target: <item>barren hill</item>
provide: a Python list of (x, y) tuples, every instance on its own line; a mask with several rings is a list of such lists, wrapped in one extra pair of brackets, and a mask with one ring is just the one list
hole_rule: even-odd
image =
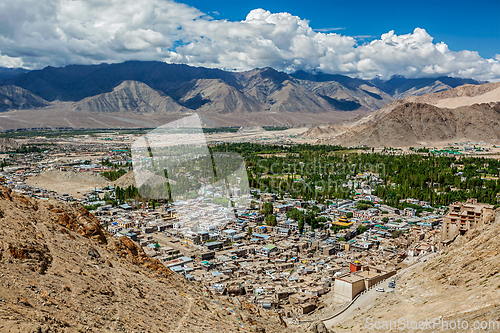
[(23, 88), (12, 85), (7, 85), (5, 86), (0, 86), (0, 112), (5, 111), (9, 109), (27, 109), (43, 107), (51, 104), (42, 98), (38, 96)]
[(436, 93), (419, 96), (410, 96), (391, 102), (380, 109), (363, 117), (359, 116), (343, 122), (342, 125), (336, 124), (330, 126), (340, 126), (343, 131), (329, 131), (328, 126), (323, 128), (321, 133), (313, 129), (302, 135), (311, 138), (316, 138), (322, 143), (349, 145), (365, 145), (378, 147), (389, 146), (396, 146), (403, 147), (465, 140), (495, 142), (498, 138), (498, 129), (497, 125), (498, 117), (498, 102), (500, 102), (500, 83), (489, 83), (481, 85), (475, 85), (469, 84)]
[(60, 194), (66, 193), (76, 198), (81, 198), (83, 194), (96, 188), (100, 188), (105, 187), (111, 184), (107, 178), (98, 173), (86, 172), (85, 173), (70, 171), (49, 170), (27, 179), (26, 182), (29, 185), (45, 189), (50, 191), (54, 191)]
[(0, 279), (0, 328), (2, 332), (72, 332), (84, 331), (101, 332), (177, 332), (181, 333), (212, 332), (297, 332), (284, 324), (275, 314), (257, 309), (254, 305), (245, 303), (231, 303), (203, 291), (203, 286), (189, 282), (179, 275), (173, 273), (157, 260), (149, 258), (133, 241), (126, 237), (116, 238), (103, 229), (97, 220), (78, 204), (64, 204), (53, 200), (43, 201), (16, 195), (4, 187), (0, 187)]
[(136, 186), (136, 183), (134, 173), (133, 171), (130, 171), (128, 172), (119, 178), (114, 182), (113, 183), (114, 186), (118, 186), (122, 188), (126, 188), (130, 186)]
[(332, 125), (326, 126), (322, 126), (314, 127), (305, 132), (300, 135), (301, 137), (310, 138), (325, 138), (334, 137), (343, 133), (347, 130), (349, 129), (349, 127), (339, 124), (334, 124)]
[(21, 145), (19, 142), (13, 139), (9, 138), (0, 138), (0, 152), (4, 152), (12, 149), (16, 149), (20, 147)]
[(195, 109), (201, 112), (238, 113), (262, 111), (263, 107), (262, 103), (250, 96), (246, 95), (234, 87), (219, 79), (201, 79), (199, 80), (193, 80), (184, 84), (171, 92), (179, 101), (183, 105), (191, 109)]
[(149, 113), (181, 113), (187, 111), (187, 109), (178, 104), (174, 99), (163, 93), (155, 90), (143, 83), (135, 81), (124, 81), (110, 92), (86, 98), (73, 104), (72, 108), (79, 111), (102, 112), (126, 112)]
[[(499, 332), (499, 327), (488, 327), (490, 321), (494, 321), (500, 325), (500, 307), (498, 303), (500, 296), (500, 235), (498, 231), (500, 224), (500, 211), (496, 210), (496, 220), (482, 229), (468, 231), (464, 236), (460, 236), (448, 247), (443, 248), (439, 253), (431, 257), (426, 261), (409, 268), (396, 283), (397, 288), (394, 293), (381, 293), (373, 303), (362, 306), (349, 317), (343, 319), (342, 326), (348, 326), (354, 331), (358, 332), (365, 329), (368, 317), (375, 321), (397, 321), (401, 318), (415, 322), (438, 319), (449, 322), (458, 320), (469, 323), (468, 329), (442, 329), (441, 325), (433, 329), (426, 327), (422, 329), (392, 330), (394, 331), (417, 332)], [(486, 322), (486, 328), (480, 329), (472, 329), (475, 321)]]
[(432, 105), (420, 103), (405, 103), (396, 107), (390, 112), (372, 124), (352, 128), (343, 134), (331, 140), (330, 142), (347, 146), (358, 145), (364, 145), (378, 147), (405, 147), (447, 142), (470, 141), (500, 142), (500, 103), (487, 103), (461, 107), (454, 109), (439, 108)]

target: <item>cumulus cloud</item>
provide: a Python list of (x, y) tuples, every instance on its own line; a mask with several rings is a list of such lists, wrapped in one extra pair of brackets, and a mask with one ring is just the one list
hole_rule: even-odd
[(121, 62), (127, 60), (154, 60), (233, 70), (243, 70), (269, 66), (279, 70), (290, 71), (301, 70), (343, 74), (365, 78), (371, 78), (377, 75), (387, 78), (395, 74), (411, 77), (446, 75), (484, 80), (500, 80), (500, 60), (498, 55), (493, 59), (483, 59), (477, 52), (464, 50), (457, 52), (450, 51), (444, 42), (434, 43), (433, 39), (424, 29), (416, 28), (412, 33), (397, 35), (391, 31), (368, 43), (360, 44), (357, 38), (327, 31), (313, 30), (305, 19), (286, 13), (274, 13), (261, 9), (252, 10), (243, 21), (216, 20), (193, 7), (167, 0), (90, 0), (86, 1), (54, 0), (40, 1), (20, 0), (0, 3), (0, 66), (14, 67), (39, 68), (49, 65), (60, 66), (71, 64), (92, 64), (104, 62)]

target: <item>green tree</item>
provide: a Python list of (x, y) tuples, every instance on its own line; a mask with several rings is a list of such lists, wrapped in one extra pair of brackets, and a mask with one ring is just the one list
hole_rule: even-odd
[(276, 216), (272, 215), (268, 215), (265, 217), (265, 221), (268, 226), (273, 226), (273, 227), (277, 225), (277, 223)]
[(263, 204), (263, 213), (266, 217), (267, 216), (273, 213), (273, 204), (271, 202), (267, 202)]
[(366, 226), (362, 225), (361, 225), (359, 226), (358, 226), (357, 230), (359, 235), (360, 234), (361, 234), (368, 230), (368, 228)]
[(304, 229), (304, 219), (305, 218), (301, 217), (298, 222), (298, 225), (299, 233), (302, 234)]

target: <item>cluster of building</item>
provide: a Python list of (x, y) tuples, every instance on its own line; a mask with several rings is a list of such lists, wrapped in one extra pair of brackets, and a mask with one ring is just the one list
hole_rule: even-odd
[[(444, 209), (434, 209), (427, 202), (416, 199), (403, 199), (410, 207), (399, 209), (381, 204), (381, 200), (372, 194), (373, 187), (379, 180), (376, 174), (368, 174), (353, 176), (347, 186), (359, 189), (353, 199), (339, 199), (327, 204), (288, 197), (279, 200), (275, 194), (252, 190), (252, 202), (248, 205), (226, 206), (214, 203), (215, 188), (204, 188), (202, 195), (197, 198), (151, 207), (147, 203), (130, 199), (125, 203), (114, 207), (104, 202), (103, 197), (114, 198), (115, 190), (112, 186), (93, 189), (78, 199), (82, 204), (95, 206), (92, 211), (104, 228), (117, 237), (127, 237), (138, 243), (148, 255), (159, 260), (167, 267), (191, 281), (202, 283), (212, 292), (237, 298), (277, 312), (286, 317), (297, 317), (313, 314), (332, 304), (348, 302), (360, 293), (389, 278), (416, 258), (435, 251), (453, 241), (456, 236), (491, 221), (494, 207), (472, 200), (451, 205), (446, 215)], [(67, 142), (51, 146), (51, 153), (36, 153), (22, 157), (10, 156), (13, 166), (0, 175), (0, 181), (18, 192), (41, 198), (53, 197), (63, 201), (75, 201), (71, 196), (25, 185), (25, 179), (48, 169), (69, 170), (80, 172), (91, 172), (115, 169), (130, 162), (129, 152), (120, 145), (107, 141), (102, 143)], [(320, 227), (314, 230), (312, 225), (304, 224), (302, 234), (300, 222), (289, 217), (292, 210), (305, 213), (312, 209), (322, 222)], [(265, 224), (264, 204), (272, 203), (276, 224), (270, 225)], [(418, 210), (414, 207), (432, 208), (432, 212)], [(365, 202), (371, 202), (370, 207), (358, 208)]]
[[(259, 193), (253, 204), (254, 208), (236, 209), (234, 217), (226, 218), (224, 208), (207, 202), (192, 202), (193, 207), (202, 214), (194, 218), (211, 221), (210, 215), (214, 216), (218, 223), (199, 223), (197, 228), (185, 229), (178, 216), (184, 212), (172, 203), (154, 209), (146, 207), (134, 209), (134, 204), (119, 207), (101, 206), (92, 212), (108, 230), (118, 237), (128, 237), (137, 242), (151, 257), (159, 259), (166, 267), (192, 281), (200, 282), (215, 293), (237, 297), (267, 309), (271, 309), (291, 318), (314, 313), (332, 302), (341, 303), (348, 301), (364, 290), (394, 274), (399, 267), (414, 257), (434, 251), (439, 247), (438, 229), (442, 220), (441, 215), (430, 214), (418, 217), (379, 204), (368, 214), (361, 213), (356, 207), (358, 200), (338, 200), (328, 205), (299, 199), (285, 198), (279, 201), (273, 193)], [(326, 217), (322, 230), (312, 230), (311, 225), (305, 225), (303, 233), (299, 233), (298, 222), (288, 218), (286, 213), (293, 209), (305, 211), (313, 206), (319, 209), (318, 217)], [(262, 206), (271, 201), (277, 222), (275, 226), (265, 225)], [(393, 232), (400, 232), (400, 236), (395, 238)], [(360, 269), (352, 270), (353, 264)]]

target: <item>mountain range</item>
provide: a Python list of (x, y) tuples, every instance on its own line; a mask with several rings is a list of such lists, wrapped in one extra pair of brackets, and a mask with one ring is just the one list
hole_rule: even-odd
[[(271, 125), (289, 125), (310, 124), (341, 121), (376, 111), (400, 96), (415, 95), (440, 91), (459, 86), (465, 83), (478, 84), (478, 81), (446, 77), (423, 79), (409, 79), (394, 77), (389, 80), (364, 80), (341, 75), (314, 74), (301, 71), (289, 74), (269, 68), (257, 69), (244, 72), (235, 72), (159, 62), (131, 61), (117, 64), (83, 65), (73, 65), (60, 68), (48, 67), (41, 70), (0, 70), (0, 111), (4, 111), (0, 125), (0, 130), (31, 127), (154, 127), (169, 119), (196, 112), (205, 117), (212, 126)], [(8, 110), (26, 110), (15, 115)], [(35, 114), (44, 118), (32, 119)]]

